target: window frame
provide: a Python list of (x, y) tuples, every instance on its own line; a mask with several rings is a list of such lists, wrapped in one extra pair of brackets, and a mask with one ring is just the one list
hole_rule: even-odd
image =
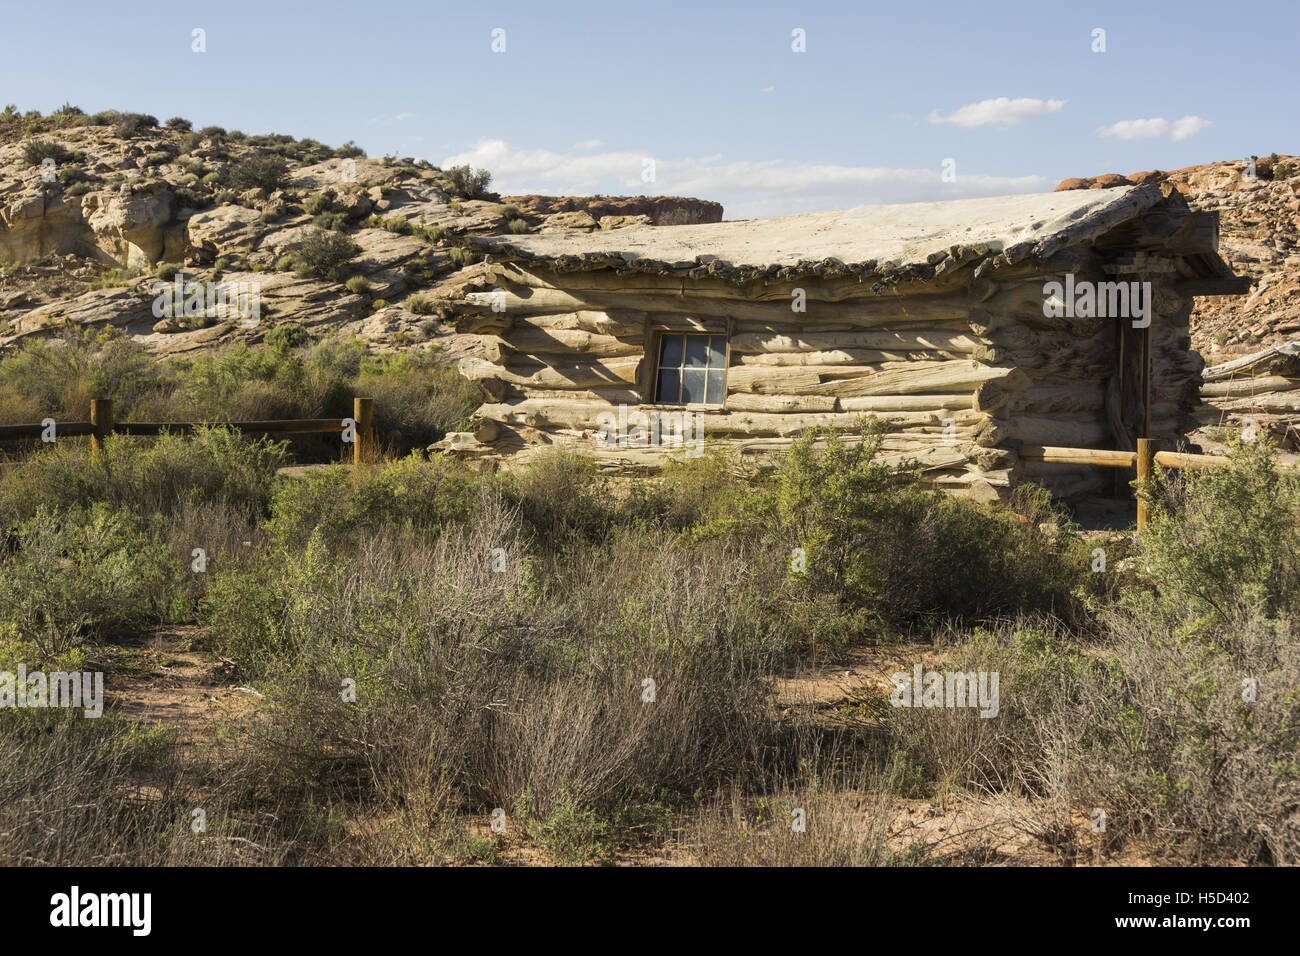
[[(731, 321), (726, 319), (714, 319), (706, 320), (688, 319), (681, 322), (669, 322), (656, 324), (647, 329), (645, 357), (642, 380), (642, 393), (643, 403), (657, 408), (725, 411), (728, 391), (727, 374), (731, 365)], [(721, 402), (716, 403), (702, 403), (662, 402), (658, 400), (660, 360), (663, 344), (663, 339), (665, 335), (700, 336), (719, 336), (723, 338), (723, 358), (721, 367), (723, 374)], [(683, 339), (683, 362), (685, 354), (685, 339)]]

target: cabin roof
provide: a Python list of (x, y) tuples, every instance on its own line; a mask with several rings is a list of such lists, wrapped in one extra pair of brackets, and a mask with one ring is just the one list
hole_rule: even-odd
[[(765, 277), (785, 279), (814, 275), (826, 278), (931, 279), (959, 265), (975, 264), (977, 274), (1035, 256), (1043, 259), (1071, 246), (1095, 239), (1161, 205), (1186, 204), (1176, 193), (1171, 199), (1158, 185), (1144, 185), (937, 202), (869, 206), (779, 218), (664, 227), (641, 226), (587, 233), (477, 237), (470, 242), (496, 260), (538, 264), (559, 272), (610, 269), (694, 277), (716, 276), (742, 282)], [(1229, 274), (1222, 261), (1200, 263), (1202, 274)]]

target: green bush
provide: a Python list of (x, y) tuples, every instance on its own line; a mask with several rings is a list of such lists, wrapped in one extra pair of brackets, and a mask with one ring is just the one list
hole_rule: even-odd
[(119, 114), (114, 126), (113, 134), (120, 139), (129, 139), (139, 135), (158, 125), (158, 121), (156, 117), (148, 114), (132, 113)]
[(46, 158), (51, 159), (60, 165), (67, 162), (71, 155), (69, 149), (54, 140), (41, 140), (31, 140), (24, 144), (23, 153), (24, 162), (32, 166), (40, 166)]
[(295, 249), (295, 255), (300, 260), (302, 271), (311, 276), (341, 281), (347, 265), (360, 251), (359, 247), (346, 236), (338, 232), (317, 229), (312, 231)]
[(314, 216), (329, 210), (332, 204), (332, 200), (329, 196), (322, 194), (317, 194), (309, 197), (303, 204), (304, 209), (308, 214)]
[(474, 170), (468, 165), (458, 165), (444, 170), (450, 190), (455, 196), (465, 199), (482, 199), (488, 195), (488, 187), (492, 178), (491, 172), (483, 169)]
[(1231, 454), (1229, 466), (1185, 473), (1166, 482), (1166, 494), (1156, 495), (1150, 487), (1143, 492), (1153, 510), (1151, 523), (1137, 541), (1135, 559), (1143, 586), (1127, 592), (1126, 606), (1172, 625), (1203, 626), (1239, 618), (1259, 608), (1267, 616), (1286, 614), (1300, 619), (1300, 473), (1279, 470), (1271, 443), (1264, 440), (1238, 446)]
[(300, 346), (309, 341), (310, 336), (306, 328), (297, 322), (287, 322), (277, 326), (268, 333), (265, 338), (266, 344), (280, 351), (286, 352)]
[(101, 503), (60, 513), (43, 503), (13, 531), (15, 549), (10, 557), (0, 561), (0, 628), (10, 627), (18, 639), (34, 646), (45, 659), (66, 653), (88, 639), (101, 639), (113, 631), (139, 626), (158, 612), (149, 595), (163, 590), (159, 582), (180, 577), (164, 547), (144, 534), (138, 518), (129, 511)]
[(283, 187), (287, 181), (289, 166), (282, 157), (272, 155), (258, 154), (244, 158), (230, 166), (229, 176), (230, 182), (237, 190), (262, 189), (269, 194)]
[(187, 133), (191, 131), (192, 125), (190, 121), (179, 116), (175, 116), (168, 119), (165, 124), (168, 129), (183, 133)]
[(413, 294), (406, 299), (404, 304), (404, 308), (416, 315), (424, 316), (431, 315), (434, 310), (433, 302), (426, 296), (418, 294)]
[(353, 276), (346, 281), (345, 286), (350, 293), (363, 295), (367, 294), (372, 290), (369, 281), (363, 276)]

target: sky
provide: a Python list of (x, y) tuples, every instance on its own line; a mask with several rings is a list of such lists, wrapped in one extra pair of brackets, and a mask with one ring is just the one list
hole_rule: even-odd
[(871, 204), (1047, 191), (1066, 177), (1165, 169), (1277, 152), (1300, 154), (1300, 0), (1125, 2), (827, 2), (494, 2), (223, 1), (19, 3), (5, 0), (0, 102), (48, 112), (67, 102), (90, 112), (116, 108), (257, 133), (286, 133), (337, 145), (353, 139), (372, 156), (417, 157), (440, 166), (465, 163), (493, 171), (492, 188), (506, 194), (682, 195), (720, 201), (728, 219), (777, 216)]

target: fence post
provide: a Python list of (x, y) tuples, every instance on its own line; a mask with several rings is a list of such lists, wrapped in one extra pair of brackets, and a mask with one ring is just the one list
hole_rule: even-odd
[(373, 438), (373, 398), (354, 397), (354, 414), (355, 430), (354, 453), (354, 465), (359, 466), (370, 457)]
[(90, 418), (93, 429), (91, 440), (91, 448), (92, 456), (98, 456), (102, 448), (103, 442), (112, 431), (114, 423), (113, 416), (113, 403), (111, 399), (91, 399)]
[[(1141, 484), (1153, 478), (1155, 457), (1160, 445), (1159, 439), (1139, 438), (1137, 442), (1137, 478), (1139, 485), (1139, 491)], [(1146, 527), (1149, 517), (1146, 505), (1140, 494), (1137, 494), (1137, 518), (1136, 528), (1139, 533)]]

